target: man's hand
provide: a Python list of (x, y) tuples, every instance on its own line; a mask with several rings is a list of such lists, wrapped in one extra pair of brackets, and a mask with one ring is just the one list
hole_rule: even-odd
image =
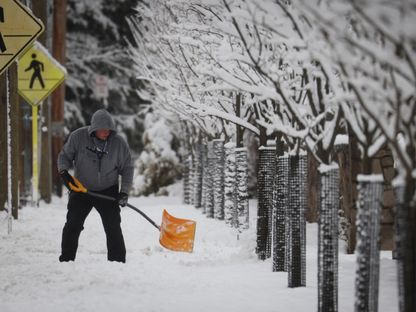
[(68, 172), (67, 170), (63, 170), (59, 172), (64, 185), (66, 186), (68, 190), (71, 190), (71, 188), (69, 184), (70, 183), (74, 185), (76, 185), (76, 184), (73, 178)]
[(125, 192), (120, 192), (117, 197), (117, 202), (119, 206), (124, 207), (127, 205), (128, 199), (128, 194), (124, 193)]

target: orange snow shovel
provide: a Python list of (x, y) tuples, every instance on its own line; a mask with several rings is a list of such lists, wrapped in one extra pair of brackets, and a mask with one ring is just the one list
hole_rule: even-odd
[[(196, 226), (196, 222), (192, 220), (180, 219), (172, 216), (165, 210), (163, 211), (161, 227), (158, 225), (143, 212), (137, 208), (128, 203), (126, 205), (140, 214), (155, 227), (160, 231), (159, 243), (166, 248), (174, 251), (189, 252), (193, 252), (194, 241)], [(88, 194), (92, 196), (109, 200), (116, 201), (116, 199), (112, 197), (89, 191), (83, 186), (79, 180), (74, 177), (75, 187), (70, 181), (69, 185), (72, 190), (76, 192), (80, 192)]]

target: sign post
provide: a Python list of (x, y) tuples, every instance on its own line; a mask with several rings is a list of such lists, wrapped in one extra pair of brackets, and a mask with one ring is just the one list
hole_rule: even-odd
[(38, 105), (32, 105), (32, 161), (32, 183), (33, 187), (32, 192), (32, 202), (34, 206), (38, 205), (39, 192), (38, 194), (39, 186), (39, 171), (38, 167), (39, 163), (38, 158)]
[(48, 96), (65, 80), (66, 74), (66, 69), (56, 61), (40, 43), (35, 42), (35, 44), (20, 57), (18, 64), (18, 92), (32, 107), (32, 130), (33, 152), (33, 181), (32, 202), (37, 206), (38, 196), (39, 176), (38, 163), (39, 165), (38, 156), (38, 108), (44, 99)]

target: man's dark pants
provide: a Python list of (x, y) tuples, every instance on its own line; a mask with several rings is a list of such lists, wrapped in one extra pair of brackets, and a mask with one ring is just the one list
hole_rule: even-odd
[[(123, 237), (120, 225), (121, 221), (120, 213), (120, 209), (116, 202), (109, 201), (104, 199), (96, 198), (86, 194), (73, 192), (70, 192), (68, 204), (67, 220), (62, 232), (62, 253), (59, 259), (61, 262), (75, 260), (78, 244), (79, 237), (82, 230), (86, 218), (91, 211), (92, 207), (96, 208), (101, 217), (107, 239), (108, 261), (114, 261), (125, 262), (126, 251)], [(107, 196), (116, 197), (118, 193), (118, 185), (115, 185), (105, 190), (96, 192)]]

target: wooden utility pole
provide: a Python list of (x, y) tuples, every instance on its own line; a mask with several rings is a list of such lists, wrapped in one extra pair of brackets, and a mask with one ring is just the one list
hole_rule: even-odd
[[(7, 147), (7, 86), (6, 71), (0, 77), (0, 146)], [(8, 179), (7, 178), (7, 158), (8, 152), (7, 148), (1, 148), (0, 151), (0, 206), (0, 210), (4, 210), (4, 205), (7, 199), (7, 195), (8, 191), (7, 184)]]
[[(15, 219), (18, 219), (19, 197), (19, 180), (20, 176), (19, 171), (19, 127), (18, 123), (19, 119), (19, 107), (17, 91), (17, 67), (15, 62), (0, 76), (0, 116), (1, 120), (0, 127), (0, 146), (3, 146), (0, 150), (0, 210), (3, 210), (9, 194), (9, 181), (11, 181), (11, 196), (10, 201), (12, 210), (12, 214)], [(8, 141), (8, 132), (10, 129), (11, 142)], [(9, 153), (11, 153), (10, 164), (8, 159)], [(9, 171), (9, 166), (11, 167)], [(10, 117), (10, 126), (9, 124)]]
[(20, 124), (19, 126), (20, 107), (17, 88), (18, 84), (17, 69), (17, 65), (15, 61), (14, 64), (10, 66), (8, 70), (9, 80), (9, 91), (10, 115), (11, 145), (10, 144), (11, 152), (11, 184), (12, 196), (11, 200), (12, 210), (12, 214), (14, 219), (18, 219), (18, 211), (20, 202), (19, 197), (19, 193), (20, 173), (19, 150), (20, 152), (19, 143), (19, 136), (20, 136), (19, 132)]
[[(51, 136), (51, 101), (48, 97), (41, 105), (41, 143), (40, 172), (39, 188), (40, 194), (40, 198), (44, 200), (47, 204), (51, 202), (52, 186), (52, 169)], [(51, 27), (49, 27), (48, 18), (48, 0), (39, 0), (32, 3), (32, 10), (35, 15), (40, 18), (45, 26), (45, 31), (39, 36), (38, 41), (44, 46), (49, 49), (51, 48), (50, 43), (48, 47), (49, 39), (51, 32)]]
[[(62, 196), (62, 184), (57, 169), (57, 157), (63, 146), (64, 110), (65, 84), (60, 85), (52, 95), (52, 156), (53, 160), (52, 167), (54, 188), (58, 196)], [(66, 35), (66, 14), (67, 0), (54, 0), (53, 3), (54, 7), (53, 14), (53, 46), (52, 51), (53, 56), (60, 64), (65, 65), (66, 43), (65, 37)]]
[(20, 105), (20, 135), (20, 169), (21, 167), (20, 176), (20, 198), (22, 206), (26, 205), (29, 200), (32, 186), (31, 182), (32, 172), (31, 168), (32, 160), (32, 138), (31, 115), (31, 109), (30, 105), (21, 98), (19, 99)]

